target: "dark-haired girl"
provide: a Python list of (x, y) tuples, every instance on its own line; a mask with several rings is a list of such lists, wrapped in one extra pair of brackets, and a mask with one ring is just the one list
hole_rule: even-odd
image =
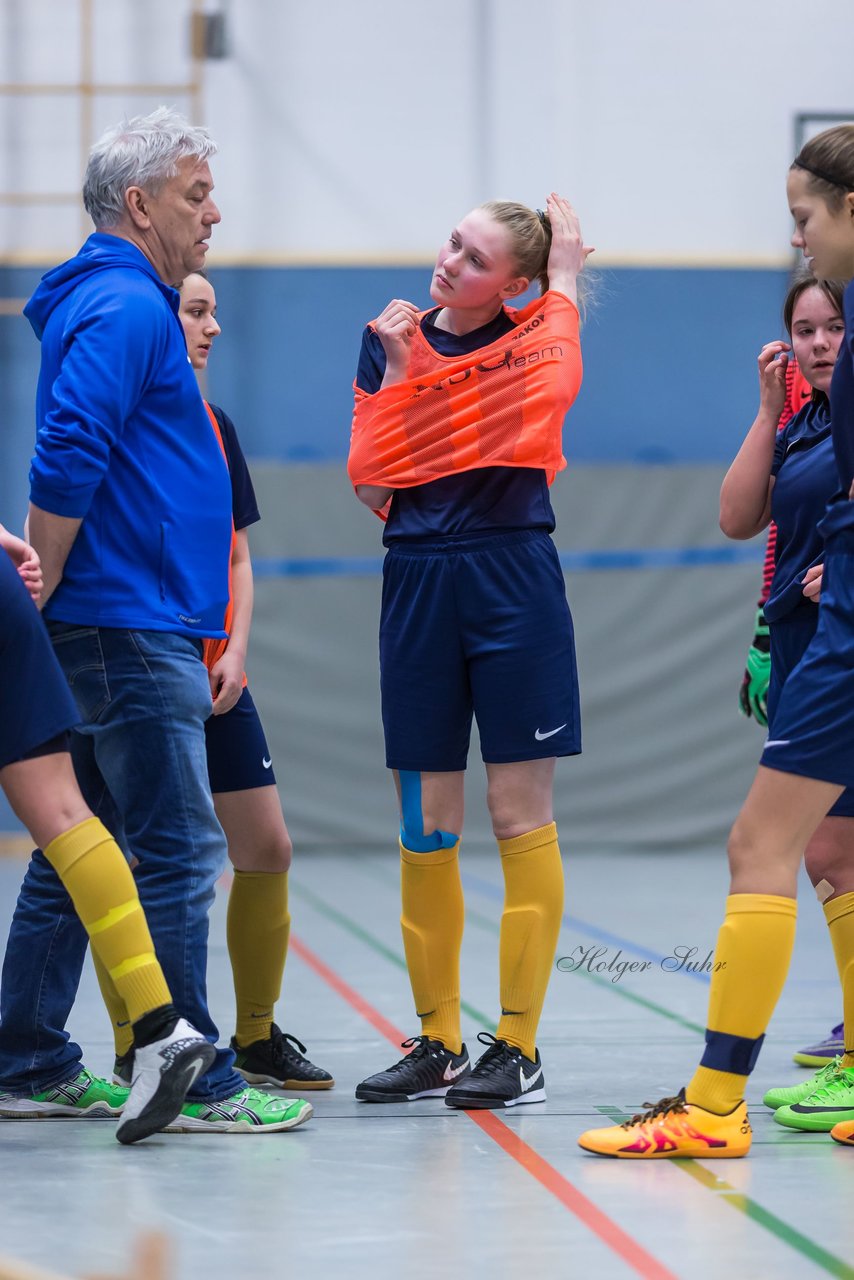
[[(756, 777), (729, 839), (731, 890), (716, 950), (703, 1058), (685, 1089), (621, 1125), (586, 1132), (579, 1140), (584, 1149), (626, 1159), (745, 1156), (752, 1140), (743, 1094), (785, 979), (794, 943), (797, 874), (806, 846), (833, 805), (854, 782), (854, 362), (854, 287), (849, 283), (843, 298), (844, 336), (830, 385), (831, 427), (837, 491), (819, 527), (825, 543), (818, 624), (815, 635), (781, 691)], [(854, 123), (827, 130), (805, 144), (788, 175), (788, 199), (796, 227), (792, 239), (818, 281), (854, 277)], [(843, 982), (845, 1032), (854, 1031), (854, 892), (841, 892), (825, 903), (831, 936)], [(845, 1143), (854, 1141), (854, 1044), (848, 1044), (833, 1078), (823, 1086), (822, 1115), (813, 1114), (815, 1129), (833, 1123), (832, 1136)]]

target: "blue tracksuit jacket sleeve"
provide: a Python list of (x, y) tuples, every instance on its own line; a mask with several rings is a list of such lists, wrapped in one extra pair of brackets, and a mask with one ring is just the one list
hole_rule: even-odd
[(58, 516), (84, 518), (109, 465), (111, 453), (143, 395), (147, 381), (165, 349), (171, 317), (141, 276), (139, 284), (105, 299), (104, 291), (80, 288), (60, 332), (48, 339), (61, 345), (60, 360), (42, 365), (57, 371), (49, 386), (44, 371), (37, 398), (37, 442), (30, 475), (31, 499), (36, 506)]

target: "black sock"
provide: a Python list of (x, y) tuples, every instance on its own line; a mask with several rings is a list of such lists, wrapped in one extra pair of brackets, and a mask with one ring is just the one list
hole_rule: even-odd
[(178, 1012), (173, 1004), (169, 1003), (152, 1010), (133, 1023), (134, 1047), (141, 1048), (167, 1036), (174, 1028), (178, 1020)]

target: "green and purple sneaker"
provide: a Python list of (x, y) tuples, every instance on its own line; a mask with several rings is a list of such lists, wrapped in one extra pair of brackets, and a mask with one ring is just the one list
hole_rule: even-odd
[(804, 1066), (821, 1067), (844, 1051), (844, 1024), (840, 1023), (832, 1028), (829, 1034), (824, 1040), (806, 1047), (793, 1055), (793, 1060), (796, 1064)]

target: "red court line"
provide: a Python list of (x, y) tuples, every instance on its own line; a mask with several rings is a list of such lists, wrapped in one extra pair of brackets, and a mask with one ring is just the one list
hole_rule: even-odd
[[(493, 1113), (488, 1111), (467, 1111), (465, 1115), (568, 1209), (609, 1248), (618, 1255), (644, 1280), (677, 1280), (676, 1276), (659, 1262), (601, 1211), (556, 1169)], [(332, 989), (397, 1048), (408, 1037), (384, 1017), (298, 938), (291, 933), (288, 946)]]

